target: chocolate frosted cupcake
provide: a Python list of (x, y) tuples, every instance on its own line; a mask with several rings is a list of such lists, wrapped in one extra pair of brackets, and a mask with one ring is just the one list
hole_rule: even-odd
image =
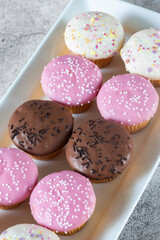
[(105, 120), (101, 118), (96, 120), (90, 120), (80, 125), (73, 133), (67, 145), (66, 152), (66, 156), (69, 163), (72, 169), (90, 178), (94, 182), (103, 182), (110, 181), (125, 170), (130, 160), (132, 153), (132, 141), (127, 130), (119, 124), (111, 120)]
[(73, 125), (73, 119), (71, 114), (69, 110), (62, 105), (58, 103), (45, 100), (31, 100), (24, 103), (15, 110), (10, 119), (9, 126), (9, 133), (10, 137), (15, 145), (19, 148), (32, 155), (34, 158), (39, 159), (47, 160), (55, 156), (64, 146), (68, 141), (69, 138), (72, 133)]

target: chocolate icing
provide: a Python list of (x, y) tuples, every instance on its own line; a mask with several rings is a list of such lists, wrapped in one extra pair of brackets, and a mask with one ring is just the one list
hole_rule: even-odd
[(31, 100), (24, 103), (15, 110), (10, 119), (9, 126), (9, 134), (14, 144), (19, 148), (31, 154), (40, 156), (49, 154), (55, 152), (61, 148), (67, 143), (69, 138), (72, 133), (73, 127), (73, 119), (71, 114), (69, 110), (59, 103), (45, 100)]
[(95, 120), (90, 120), (81, 124), (73, 133), (67, 145), (66, 152), (66, 157), (72, 169), (92, 179), (98, 180), (111, 179), (122, 173), (122, 172), (127, 166), (131, 157), (132, 151), (132, 141), (126, 129), (119, 124), (111, 120), (105, 120), (100, 118)]

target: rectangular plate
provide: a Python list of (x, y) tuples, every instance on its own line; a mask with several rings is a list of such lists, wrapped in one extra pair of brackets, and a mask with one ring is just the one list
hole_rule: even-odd
[[(109, 13), (119, 19), (125, 29), (126, 37), (130, 36), (137, 31), (143, 29), (152, 27), (159, 28), (160, 14), (124, 2), (113, 0), (80, 0), (72, 0), (68, 5), (29, 61), (21, 72), (0, 103), (0, 114), (1, 118), (0, 133), (0, 147), (12, 146), (7, 133), (7, 127), (9, 119), (13, 111), (22, 103), (27, 100), (44, 98), (40, 83), (41, 74), (45, 65), (54, 57), (68, 53), (67, 47), (65, 47), (63, 34), (67, 23), (72, 17), (81, 12), (97, 10)], [(84, 228), (79, 232), (71, 236), (60, 237), (61, 239), (72, 240), (97, 240), (116, 239), (124, 226), (158, 165), (160, 159), (159, 155), (160, 129), (160, 119), (157, 118), (160, 113), (160, 107), (158, 111), (147, 127), (139, 133), (132, 135), (134, 146), (134, 154), (131, 162), (127, 170), (121, 175), (111, 182), (102, 184), (93, 184), (94, 189), (97, 197), (97, 202), (95, 212)], [(6, 211), (0, 209), (0, 232), (9, 227), (18, 223), (35, 223), (30, 212), (28, 201), (27, 199), (22, 205), (15, 209)], [(63, 151), (52, 161), (35, 161), (39, 169), (39, 179), (50, 173), (66, 169), (70, 169), (65, 159), (65, 151)], [(124, 63), (117, 54), (113, 60), (106, 68), (102, 70), (104, 82), (114, 75), (125, 73)], [(89, 119), (93, 119), (99, 116), (95, 101), (91, 108), (84, 113), (75, 116), (75, 127), (82, 122)], [(156, 90), (160, 93), (159, 89)]]

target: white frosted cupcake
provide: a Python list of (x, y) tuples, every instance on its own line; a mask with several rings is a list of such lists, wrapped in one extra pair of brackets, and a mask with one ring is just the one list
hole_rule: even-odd
[(70, 20), (66, 28), (65, 33), (65, 42), (69, 50), (75, 54), (85, 57), (93, 62), (99, 66), (97, 67), (102, 67), (109, 63), (114, 55), (122, 48), (124, 41), (124, 31), (122, 26), (120, 22), (112, 16), (106, 13), (95, 11), (97, 12), (90, 12), (82, 13), (76, 16)]
[(121, 56), (125, 64), (126, 70), (133, 74), (138, 74), (146, 78), (150, 79), (151, 83), (155, 86), (160, 86), (160, 30), (158, 29), (150, 28), (152, 29), (148, 29), (142, 30), (136, 33), (130, 38), (122, 49), (121, 52)]
[(32, 239), (41, 240), (59, 240), (59, 237), (53, 232), (43, 227), (37, 225), (31, 224), (20, 224), (13, 226), (9, 228), (0, 234), (0, 240), (34, 240)]

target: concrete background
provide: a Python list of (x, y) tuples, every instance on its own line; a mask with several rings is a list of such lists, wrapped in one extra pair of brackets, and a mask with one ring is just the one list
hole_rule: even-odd
[[(0, 77), (0, 99), (1, 99), (18, 74), (35, 50), (67, 4), (70, 0), (31, 0), (0, 0)], [(160, 240), (160, 165), (159, 165), (150, 182), (124, 228), (118, 240)], [(159, 12), (160, 14), (160, 0), (127, 0), (125, 1)]]

